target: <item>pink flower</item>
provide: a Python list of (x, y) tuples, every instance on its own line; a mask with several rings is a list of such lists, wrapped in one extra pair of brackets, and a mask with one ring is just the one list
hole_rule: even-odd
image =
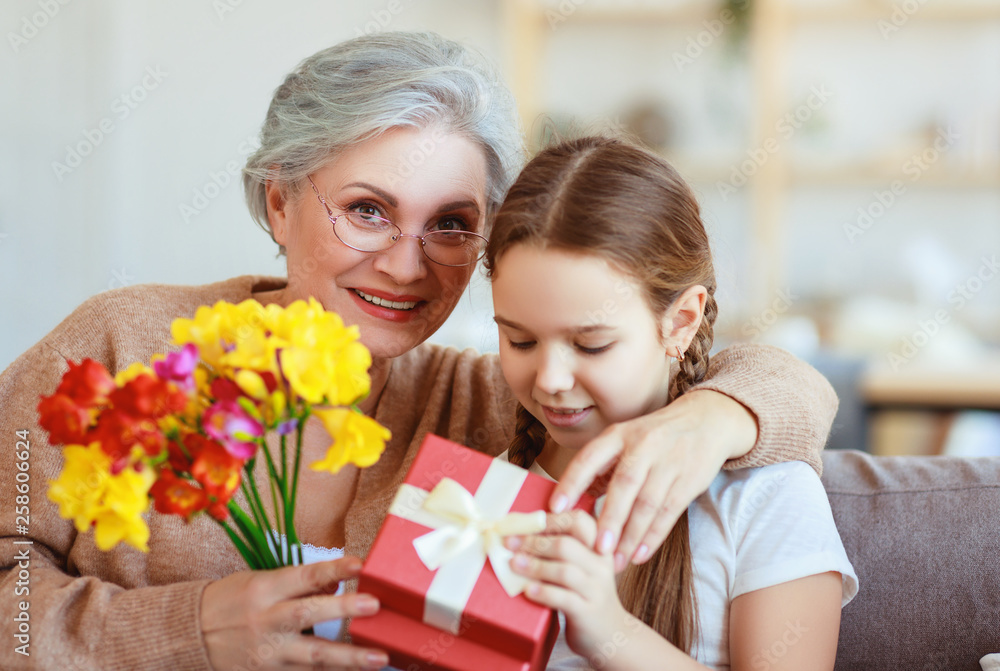
[(244, 460), (253, 457), (257, 446), (255, 440), (264, 434), (262, 425), (245, 411), (235, 400), (218, 400), (206, 410), (203, 417), (203, 429), (208, 436), (222, 444), (225, 449), (233, 456)]
[(193, 375), (198, 359), (198, 349), (196, 345), (188, 343), (178, 352), (172, 352), (166, 355), (165, 359), (153, 363), (154, 372), (160, 379), (173, 382), (179, 388), (187, 392), (193, 391), (195, 385)]

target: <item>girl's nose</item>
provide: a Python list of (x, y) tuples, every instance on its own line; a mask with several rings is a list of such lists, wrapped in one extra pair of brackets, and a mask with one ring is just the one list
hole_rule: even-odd
[(539, 361), (535, 384), (538, 389), (548, 395), (553, 396), (572, 389), (574, 385), (574, 376), (572, 368), (572, 355), (567, 352), (565, 348), (553, 347), (542, 351)]

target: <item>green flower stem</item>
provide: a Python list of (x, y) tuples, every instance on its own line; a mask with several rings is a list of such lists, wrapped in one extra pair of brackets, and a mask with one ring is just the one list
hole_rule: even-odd
[(277, 568), (280, 564), (268, 544), (268, 540), (261, 528), (237, 505), (230, 501), (229, 510), (232, 515), (234, 523), (259, 557), (261, 564), (258, 568)]
[[(248, 535), (245, 529), (244, 534), (251, 543), (255, 544), (263, 540), (263, 545), (258, 545), (258, 551), (273, 556), (264, 534), (270, 534), (272, 528), (265, 509), (260, 498), (258, 489), (252, 471), (252, 464), (248, 461), (244, 468), (245, 472), (241, 484), (251, 512), (254, 520), (247, 518), (247, 522), (255, 527), (257, 534)], [(277, 550), (277, 543), (279, 539), (271, 539)], [(246, 518), (246, 513), (240, 509), (239, 510)], [(234, 519), (238, 519), (234, 514)]]
[(235, 531), (224, 521), (216, 519), (216, 521), (223, 529), (236, 547), (248, 565), (252, 569), (257, 569), (264, 568), (263, 561), (251, 544), (249, 544)]
[(297, 488), (301, 461), (303, 433), (304, 426), (310, 415), (310, 408), (307, 406), (301, 418), (299, 418), (294, 468), (292, 478), (291, 500), (293, 511), (297, 498)]
[[(284, 529), (278, 533), (285, 533), (286, 540), (291, 555), (291, 545), (298, 542), (294, 534), (294, 526), (287, 524), (289, 503), (287, 481), (283, 474), (280, 475), (269, 450), (264, 449), (272, 491), (272, 498), (275, 508), (275, 516), (279, 523), (285, 521)], [(286, 450), (285, 436), (282, 436), (282, 453)], [(280, 493), (280, 499), (274, 491), (275, 485)], [(278, 509), (279, 499), (281, 504), (281, 510)]]

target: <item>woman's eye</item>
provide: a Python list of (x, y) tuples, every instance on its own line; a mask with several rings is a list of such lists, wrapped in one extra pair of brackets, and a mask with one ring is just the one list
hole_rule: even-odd
[(600, 354), (609, 350), (614, 344), (614, 342), (602, 346), (596, 347), (586, 347), (582, 345), (577, 345), (578, 350), (585, 354), (591, 355), (595, 355)]
[(471, 229), (468, 224), (464, 219), (457, 217), (448, 217), (441, 220), (436, 223), (433, 230), (438, 231), (467, 231)]
[(511, 348), (519, 350), (529, 350), (535, 345), (535, 341), (516, 341), (508, 339), (508, 343)]
[(378, 207), (370, 203), (365, 202), (361, 202), (352, 205), (347, 209), (351, 212), (356, 212), (365, 216), (374, 217), (386, 218)]

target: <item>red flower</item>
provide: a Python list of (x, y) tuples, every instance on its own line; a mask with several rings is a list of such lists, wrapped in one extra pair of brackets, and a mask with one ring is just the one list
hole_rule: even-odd
[(64, 374), (56, 391), (50, 396), (42, 396), (37, 407), (40, 425), (50, 433), (50, 442), (57, 444), (84, 444), (88, 442), (86, 435), (95, 416), (97, 407), (107, 403), (109, 395), (116, 389), (113, 379), (103, 365), (91, 359), (83, 359), (79, 365), (67, 360), (69, 370)]
[(112, 472), (117, 473), (128, 459), (134, 446), (140, 446), (149, 457), (159, 455), (166, 446), (166, 439), (160, 427), (151, 419), (132, 415), (119, 408), (115, 407), (104, 410), (99, 417), (97, 425), (92, 434), (93, 438), (101, 443), (102, 450), (113, 459)]
[(85, 437), (91, 423), (93, 412), (90, 407), (77, 404), (74, 400), (65, 394), (56, 393), (51, 396), (42, 397), (37, 409), (39, 414), (39, 424), (50, 433), (50, 443), (55, 444), (85, 444), (89, 442)]
[(151, 486), (150, 495), (154, 501), (154, 507), (158, 512), (166, 514), (174, 514), (182, 516), (187, 520), (195, 513), (206, 508), (208, 501), (204, 491), (185, 480), (178, 477), (170, 470), (162, 470), (159, 475), (158, 480)]
[(244, 461), (233, 456), (221, 445), (213, 441), (207, 440), (198, 454), (191, 469), (191, 474), (202, 486), (207, 495), (223, 502), (227, 502), (240, 483), (240, 472)]
[(185, 393), (173, 387), (165, 381), (146, 374), (141, 374), (119, 389), (114, 390), (110, 395), (110, 400), (115, 407), (135, 417), (152, 418), (159, 418), (171, 413), (178, 413), (184, 410), (187, 404), (187, 397)]
[(217, 500), (209, 504), (207, 509), (207, 513), (219, 521), (225, 521), (229, 518), (229, 513), (227, 505), (228, 502), (225, 502)]
[(63, 376), (60, 384), (56, 391), (57, 394), (64, 394), (74, 400), (78, 405), (91, 407), (105, 403), (110, 393), (116, 389), (114, 379), (103, 365), (92, 359), (84, 358), (79, 365), (67, 360), (69, 369)]

